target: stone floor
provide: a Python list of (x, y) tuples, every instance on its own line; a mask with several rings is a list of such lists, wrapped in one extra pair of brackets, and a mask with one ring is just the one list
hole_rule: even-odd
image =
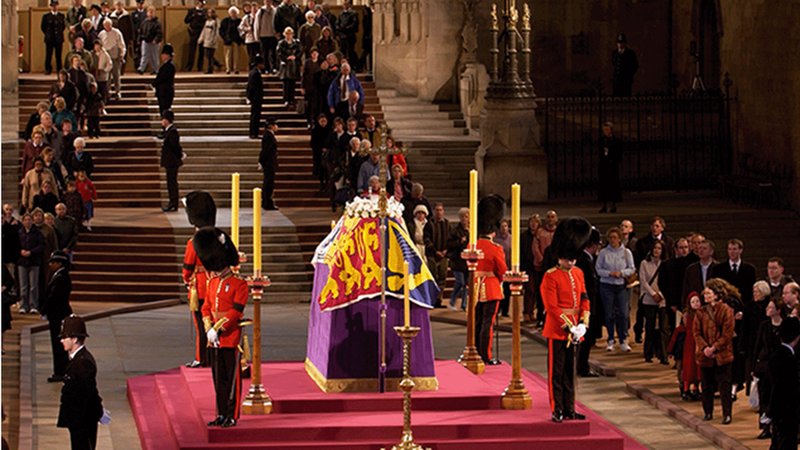
[[(140, 445), (132, 415), (126, 399), (125, 378), (176, 367), (190, 359), (191, 351), (189, 312), (186, 305), (108, 317), (89, 322), (88, 329), (91, 336), (86, 343), (97, 359), (99, 371), (98, 382), (105, 407), (111, 411), (113, 419), (110, 425), (100, 425), (98, 448), (120, 450), (139, 449)], [(580, 379), (578, 391), (579, 400), (638, 441), (652, 449), (708, 449), (719, 448), (657, 409), (627, 393), (624, 382), (616, 378)], [(55, 427), (59, 397), (59, 385), (45, 383), (52, 370), (48, 334), (38, 332), (32, 336), (36, 380), (33, 391), (34, 449), (63, 449), (68, 432)], [(290, 305), (265, 305), (262, 315), (264, 360), (303, 360), (305, 353), (308, 304)], [(437, 358), (455, 358), (462, 352), (464, 341), (464, 326), (432, 322), (435, 353)], [(531, 371), (546, 373), (546, 347), (526, 338), (523, 343), (523, 367)], [(510, 348), (508, 335), (501, 337), (500, 358), (510, 360)]]

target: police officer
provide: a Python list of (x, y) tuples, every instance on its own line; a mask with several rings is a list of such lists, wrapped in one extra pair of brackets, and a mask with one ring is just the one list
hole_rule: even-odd
[(248, 287), (246, 281), (234, 273), (231, 269), (239, 264), (238, 252), (227, 234), (215, 227), (204, 227), (196, 232), (193, 239), (193, 246), (204, 267), (214, 273), (207, 286), (207, 297), (202, 308), (203, 321), (208, 341), (209, 361), (211, 367), (216, 396), (217, 417), (208, 423), (208, 426), (234, 427), (240, 413), (241, 379), (241, 368), (238, 348), (242, 335), (242, 328), (239, 324), (248, 298)]
[(274, 189), (275, 179), (275, 175), (277, 167), (277, 141), (275, 135), (278, 129), (278, 125), (276, 119), (268, 119), (266, 122), (266, 130), (262, 139), (262, 149), (259, 158), (259, 168), (263, 170), (262, 208), (266, 210), (277, 210), (278, 208), (274, 203), (272, 197)]
[(94, 357), (84, 345), (85, 340), (88, 336), (85, 323), (81, 317), (73, 314), (65, 318), (62, 324), (60, 338), (64, 349), (67, 353), (69, 358), (61, 394), (61, 400), (57, 423), (57, 427), (69, 429), (72, 450), (94, 450), (96, 446), (98, 422), (104, 413), (96, 382), (97, 368)]
[(69, 275), (70, 262), (68, 256), (65, 252), (58, 250), (52, 253), (49, 259), (49, 266), (52, 276), (45, 289), (43, 298), (40, 304), (39, 312), (43, 318), (49, 322), (53, 357), (54, 372), (52, 376), (48, 378), (47, 382), (63, 382), (68, 361), (68, 357), (60, 341), (59, 334), (63, 320), (72, 314), (72, 310), (69, 301), (72, 287)]
[(250, 116), (249, 137), (252, 139), (258, 139), (258, 135), (261, 118), (261, 113), (263, 102), (263, 83), (262, 74), (265, 67), (264, 60), (261, 55), (255, 55), (251, 69), (248, 76), (248, 80), (246, 88), (246, 98), (251, 107)]
[(60, 71), (62, 67), (62, 49), (66, 24), (66, 20), (64, 14), (58, 11), (59, 0), (51, 0), (50, 5), (51, 11), (42, 16), (41, 25), (41, 30), (44, 35), (44, 40), (46, 45), (45, 74), (48, 75), (52, 72), (52, 60), (53, 54), (55, 51), (56, 67), (56, 72)]
[(614, 69), (612, 78), (613, 96), (618, 97), (627, 97), (631, 96), (633, 80), (634, 75), (638, 70), (638, 60), (635, 52), (627, 47), (627, 42), (625, 34), (620, 34), (617, 38), (617, 49), (612, 52), (612, 64)]

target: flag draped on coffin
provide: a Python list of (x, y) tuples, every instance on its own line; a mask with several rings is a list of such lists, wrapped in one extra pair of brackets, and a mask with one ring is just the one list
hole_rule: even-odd
[[(313, 298), (323, 311), (345, 307), (364, 299), (380, 295), (381, 289), (380, 256), (380, 218), (342, 217), (332, 231), (318, 246), (312, 263), (315, 267)], [(403, 261), (409, 261), (410, 287), (410, 301), (421, 307), (431, 308), (439, 292), (434, 279), (400, 219), (387, 217), (387, 282), (386, 295), (402, 299), (404, 294)]]
[[(381, 276), (380, 239), (380, 219), (376, 217), (359, 217), (346, 213), (317, 247), (312, 263), (315, 267), (314, 283), (310, 308), (306, 368), (310, 376), (324, 392), (363, 391), (376, 391), (378, 386)], [(435, 281), (404, 226), (401, 218), (387, 217), (386, 265), (386, 391), (399, 390), (398, 384), (402, 376), (402, 340), (394, 333), (393, 326), (403, 326), (403, 297), (404, 293), (403, 262), (408, 260), (410, 277), (411, 325), (421, 329), (411, 344), (411, 375), (415, 382), (417, 390), (435, 390), (438, 386), (434, 371), (433, 345), (428, 312), (440, 292)]]

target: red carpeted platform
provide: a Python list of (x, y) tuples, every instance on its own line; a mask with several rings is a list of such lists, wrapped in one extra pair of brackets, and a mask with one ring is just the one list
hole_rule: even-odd
[[(210, 370), (181, 368), (128, 379), (128, 395), (144, 450), (201, 449), (341, 449), (370, 450), (387, 449), (399, 442), (402, 429), (402, 392), (324, 394), (307, 375), (302, 362), (262, 364), (264, 384), (273, 400), (274, 414), (266, 416), (242, 416), (235, 428), (208, 427), (204, 424), (215, 416), (213, 391)], [(510, 375), (510, 366), (506, 364), (486, 368), (486, 374), (475, 376), (455, 361), (436, 361), (436, 370), (440, 390), (415, 392), (412, 397), (412, 425), (416, 443), (437, 450), (465, 450), (494, 448), (511, 449), (564, 450), (589, 447), (593, 450), (637, 450), (645, 448), (583, 406), (578, 404), (578, 410), (588, 416), (586, 421), (566, 421), (560, 424), (551, 422), (545, 380), (536, 374), (523, 371), (523, 379), (533, 399), (533, 409), (525, 411), (508, 411), (500, 409), (500, 395), (507, 385)], [(249, 389), (249, 380), (244, 380), (243, 393)]]

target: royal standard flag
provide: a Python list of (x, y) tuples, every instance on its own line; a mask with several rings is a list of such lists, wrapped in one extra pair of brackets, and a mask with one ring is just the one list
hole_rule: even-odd
[[(344, 216), (317, 248), (312, 262), (315, 266), (313, 299), (318, 302), (322, 310), (330, 310), (344, 307), (364, 299), (379, 296), (381, 292), (380, 241), (380, 219), (376, 217), (361, 218)], [(402, 220), (398, 218), (386, 218), (387, 225), (386, 248), (386, 276), (387, 280), (386, 295), (402, 300), (404, 287), (403, 272), (403, 262), (408, 260), (410, 278), (410, 300), (421, 307), (431, 308), (439, 292), (438, 286), (409, 235)]]

